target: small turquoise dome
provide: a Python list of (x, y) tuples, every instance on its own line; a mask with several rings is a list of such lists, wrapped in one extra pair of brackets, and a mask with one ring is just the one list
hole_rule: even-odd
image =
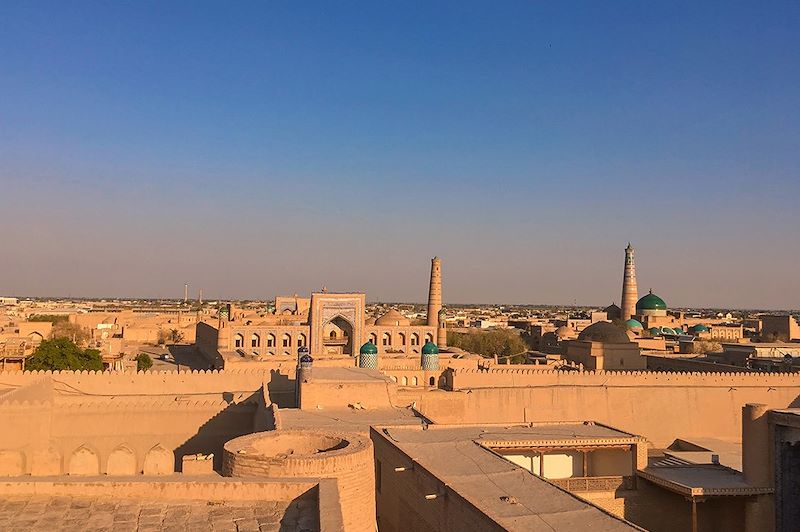
[(376, 345), (369, 341), (367, 342), (361, 346), (360, 350), (360, 354), (376, 354), (378, 353), (378, 349)]
[(709, 328), (706, 326), (702, 324), (697, 324), (691, 328), (691, 331), (695, 334), (703, 332), (708, 332)]
[(663, 299), (651, 292), (639, 299), (636, 305), (637, 314), (642, 312), (640, 311), (649, 310), (666, 310), (667, 308), (666, 304)]
[(637, 320), (632, 318), (627, 320), (626, 320), (625, 324), (628, 329), (635, 330), (639, 330), (643, 329), (643, 325)]
[(661, 334), (661, 330), (659, 328), (655, 327), (651, 327), (648, 331), (651, 335), (659, 335)]
[(674, 330), (668, 327), (663, 327), (662, 326), (661, 331), (663, 334), (675, 335), (676, 334)]
[(429, 354), (427, 355), (435, 354), (439, 354), (439, 351), (438, 346), (431, 341), (429, 339), (422, 348), (422, 354)]
[(682, 328), (678, 327), (673, 329), (674, 330), (676, 334), (681, 335), (685, 334)]

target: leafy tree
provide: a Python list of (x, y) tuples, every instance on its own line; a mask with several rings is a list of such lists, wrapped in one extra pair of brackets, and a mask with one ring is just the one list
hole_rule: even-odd
[(69, 318), (67, 315), (56, 315), (40, 314), (38, 315), (33, 315), (28, 318), (28, 321), (33, 322), (50, 322), (52, 323), (67, 322)]
[(694, 341), (692, 347), (692, 352), (695, 354), (705, 354), (711, 352), (717, 352), (722, 351), (722, 345), (718, 342), (705, 340)]
[(68, 321), (55, 321), (51, 333), (51, 338), (55, 339), (60, 338), (66, 338), (78, 345), (84, 345), (88, 341), (90, 336), (88, 331), (76, 324)]
[(159, 330), (157, 342), (158, 342), (158, 345), (163, 345), (167, 343), (175, 344), (183, 342), (184, 338), (183, 332), (177, 329), (164, 330)]
[(94, 349), (82, 349), (68, 338), (55, 338), (50, 340), (43, 341), (37, 348), (25, 364), (27, 370), (92, 370), (103, 371), (102, 359), (98, 350)]
[(530, 348), (516, 331), (498, 329), (489, 331), (480, 331), (465, 333), (460, 333), (448, 331), (447, 336), (448, 346), (457, 347), (469, 352), (479, 354), (485, 357), (492, 357), (496, 355), (500, 357), (510, 357), (508, 362), (517, 363), (524, 363), (524, 353)]
[(136, 358), (137, 366), (137, 371), (144, 371), (151, 368), (153, 366), (153, 362), (150, 356), (146, 353), (142, 353), (144, 352), (138, 354)]

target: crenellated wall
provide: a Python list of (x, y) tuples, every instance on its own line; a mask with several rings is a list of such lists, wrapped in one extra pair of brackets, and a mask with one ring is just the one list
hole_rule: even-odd
[(738, 373), (624, 372), (570, 372), (523, 369), (492, 369), (488, 370), (455, 370), (447, 373), (448, 386), (460, 392), (445, 394), (427, 393), (420, 399), (418, 409), (435, 422), (452, 423), (547, 421), (592, 419), (647, 438), (656, 446), (668, 446), (676, 437), (705, 436), (737, 441), (741, 439), (741, 408), (746, 403), (763, 403), (774, 409), (800, 405), (800, 374)]
[(222, 445), (231, 438), (257, 430), (270, 429), (273, 421), (264, 389), (264, 371), (154, 372), (130, 373), (98, 372), (21, 372), (0, 374), (0, 382), (14, 388), (0, 397), (0, 423), (5, 428), (0, 434), (0, 475), (97, 475), (168, 474), (180, 469), (182, 455), (214, 453), (216, 466), (220, 466)]

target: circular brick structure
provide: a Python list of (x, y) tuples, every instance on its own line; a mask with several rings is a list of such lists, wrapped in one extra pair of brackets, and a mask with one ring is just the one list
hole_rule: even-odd
[(222, 473), (226, 476), (235, 477), (305, 478), (336, 478), (345, 530), (375, 531), (375, 503), (374, 468), (372, 442), (366, 435), (328, 431), (306, 430), (277, 430), (251, 434), (231, 440), (224, 445)]

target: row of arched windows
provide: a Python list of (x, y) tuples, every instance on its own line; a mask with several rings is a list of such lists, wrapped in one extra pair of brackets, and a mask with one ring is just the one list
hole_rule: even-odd
[[(397, 333), (395, 337), (389, 332), (383, 332), (381, 336), (381, 345), (385, 347), (398, 346), (403, 346), (407, 345), (406, 341), (407, 339), (406, 334), (401, 332)], [(417, 332), (410, 335), (410, 346), (420, 346), (420, 336)], [(369, 341), (378, 346), (378, 338), (377, 333), (371, 333), (369, 337)], [(425, 336), (425, 342), (432, 342), (433, 338), (432, 334), (428, 333)], [(397, 342), (393, 343), (396, 338)]]
[[(412, 376), (409, 380), (409, 376), (401, 376), (399, 379), (395, 376), (389, 376), (392, 381), (404, 386), (419, 386), (419, 380), (417, 376)], [(435, 377), (431, 376), (428, 383), (429, 386), (435, 386)]]
[[(254, 348), (258, 348), (262, 346), (262, 341), (261, 336), (257, 333), (252, 333), (250, 337), (250, 343), (249, 347)], [(293, 347), (293, 339), (290, 334), (284, 333), (281, 338), (281, 347), (285, 348), (289, 348)], [(278, 347), (276, 334), (268, 333), (265, 339), (267, 348), (271, 348)], [(246, 347), (245, 342), (245, 336), (238, 332), (234, 337), (234, 348), (242, 348)], [(301, 333), (296, 337), (296, 346), (299, 347), (307, 346), (307, 339), (305, 334)]]

